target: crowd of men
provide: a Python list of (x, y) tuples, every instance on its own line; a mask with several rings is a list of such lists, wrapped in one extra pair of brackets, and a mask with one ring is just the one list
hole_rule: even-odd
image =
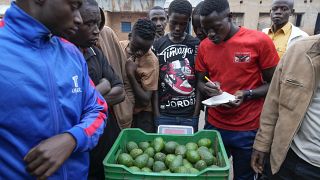
[[(235, 25), (232, 20), (232, 13), (227, 0), (203, 0), (194, 9), (188, 0), (172, 0), (167, 11), (157, 5), (150, 10), (147, 16), (136, 21), (127, 40), (121, 42), (110, 27), (105, 26), (105, 16), (95, 0), (16, 0), (7, 11), (4, 18), (0, 23), (0, 102), (1, 106), (0, 111), (0, 179), (104, 179), (104, 175), (102, 162), (122, 129), (134, 127), (149, 132), (154, 133), (159, 125), (183, 125), (192, 126), (197, 132), (202, 100), (227, 92), (235, 95), (236, 100), (217, 106), (205, 108), (206, 118), (205, 129), (214, 129), (220, 132), (228, 155), (233, 157), (234, 179), (241, 180), (257, 178), (256, 173), (262, 179), (320, 179), (320, 109), (320, 52), (320, 36), (310, 36), (289, 22), (289, 18), (294, 12), (294, 0), (273, 0), (270, 12), (272, 26), (260, 32)], [(186, 32), (190, 23), (193, 28), (196, 38)], [(165, 31), (168, 23), (168, 32)]]

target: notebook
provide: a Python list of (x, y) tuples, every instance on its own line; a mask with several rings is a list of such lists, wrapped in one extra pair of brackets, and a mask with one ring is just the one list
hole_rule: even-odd
[(206, 105), (207, 106), (217, 106), (222, 104), (229, 103), (229, 101), (234, 101), (236, 100), (235, 96), (226, 92), (223, 92), (222, 94), (215, 96), (212, 97), (203, 101), (202, 100), (202, 104)]

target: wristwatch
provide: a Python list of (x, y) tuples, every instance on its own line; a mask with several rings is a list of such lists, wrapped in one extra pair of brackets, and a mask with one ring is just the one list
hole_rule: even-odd
[(252, 99), (253, 95), (253, 90), (251, 89), (249, 90), (245, 90), (244, 93), (244, 99)]

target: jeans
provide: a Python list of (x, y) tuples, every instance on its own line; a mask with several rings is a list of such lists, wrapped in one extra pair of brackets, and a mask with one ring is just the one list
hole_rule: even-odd
[(204, 129), (213, 129), (219, 131), (221, 135), (223, 142), (227, 152), (228, 156), (232, 155), (233, 159), (233, 163), (234, 177), (235, 180), (246, 180), (250, 179), (253, 180), (255, 174), (250, 164), (252, 151), (252, 148), (257, 130), (245, 131), (237, 131), (225, 130), (217, 128), (213, 126), (207, 122), (205, 125)]
[(156, 128), (160, 125), (177, 125), (192, 126), (194, 130), (195, 133), (196, 131), (197, 133), (198, 129), (199, 116), (195, 117), (173, 117), (160, 115), (159, 117), (155, 118), (155, 124)]
[(271, 172), (270, 163), (267, 163), (266, 172), (267, 175), (270, 180), (319, 180), (320, 178), (320, 168), (312, 165), (305, 161), (295, 154), (293, 150), (290, 148), (288, 152), (285, 160), (281, 166), (280, 169), (275, 175), (271, 175)]

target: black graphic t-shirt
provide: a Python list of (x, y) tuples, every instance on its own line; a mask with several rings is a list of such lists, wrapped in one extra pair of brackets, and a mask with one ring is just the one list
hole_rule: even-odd
[(171, 41), (167, 35), (155, 41), (153, 45), (153, 49), (159, 60), (159, 76), (160, 74), (159, 81), (158, 92), (160, 113), (161, 115), (172, 116), (189, 117), (193, 115), (195, 107), (195, 89), (196, 85), (195, 68), (195, 58), (197, 53), (197, 49), (200, 42), (199, 40), (189, 35), (185, 39), (182, 43), (175, 43)]

